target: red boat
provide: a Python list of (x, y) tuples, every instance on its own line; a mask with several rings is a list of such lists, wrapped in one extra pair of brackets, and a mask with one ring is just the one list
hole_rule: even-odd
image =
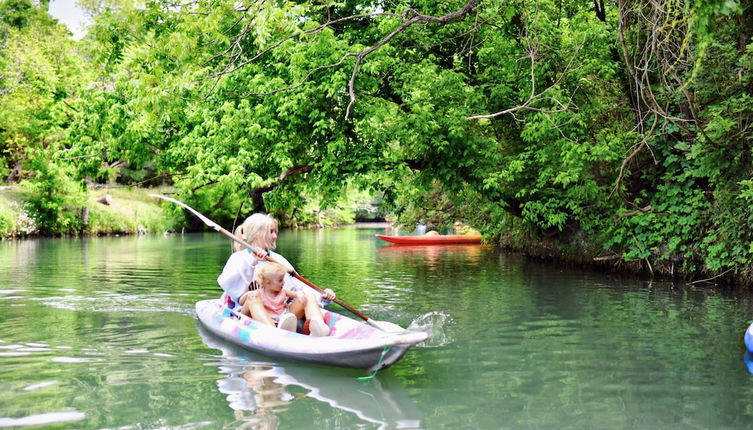
[(481, 235), (433, 235), (411, 236), (393, 236), (377, 234), (376, 237), (385, 241), (396, 244), (405, 245), (440, 245), (463, 244), (480, 244), (482, 240)]

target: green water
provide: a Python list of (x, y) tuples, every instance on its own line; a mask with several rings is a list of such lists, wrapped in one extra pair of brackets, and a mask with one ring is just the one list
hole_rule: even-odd
[(0, 242), (0, 426), (90, 429), (196, 428), (321, 429), (385, 428), (576, 429), (740, 429), (753, 428), (753, 379), (743, 360), (742, 334), (753, 316), (753, 301), (748, 293), (698, 286), (654, 282), (560, 267), (478, 246), (426, 247), (387, 247), (372, 236), (383, 230), (350, 228), (324, 231), (282, 231), (277, 247), (303, 275), (321, 286), (334, 288), (341, 298), (373, 318), (421, 326), (435, 334), (428, 344), (416, 348), (368, 385), (355, 380), (366, 372), (282, 362), (237, 349), (204, 333), (192, 310), (195, 301), (220, 295), (215, 280), (230, 252), (229, 243), (217, 234), (174, 236), (41, 240)]

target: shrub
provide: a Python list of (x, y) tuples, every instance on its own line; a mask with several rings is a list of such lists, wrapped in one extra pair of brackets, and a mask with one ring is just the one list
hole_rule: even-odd
[(25, 185), (29, 192), (27, 203), (29, 215), (34, 218), (40, 231), (45, 234), (75, 234), (79, 232), (82, 226), (80, 214), (86, 198), (86, 192), (82, 184), (73, 179), (72, 170), (68, 167), (50, 160), (40, 151), (31, 157), (29, 165), (31, 171), (35, 172), (35, 176), (27, 181)]

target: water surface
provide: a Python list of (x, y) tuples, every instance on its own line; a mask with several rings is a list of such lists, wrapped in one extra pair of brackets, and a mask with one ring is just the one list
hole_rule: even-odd
[(484, 246), (414, 247), (387, 246), (373, 237), (383, 230), (349, 228), (319, 231), (282, 231), (277, 248), (302, 274), (322, 287), (332, 287), (344, 300), (373, 318), (433, 329), (434, 339), (415, 349), (367, 385), (355, 379), (365, 372), (284, 362), (238, 349), (207, 334), (197, 322), (193, 309), (195, 301), (220, 295), (215, 280), (230, 252), (229, 242), (216, 233), (176, 236), (32, 240), (0, 243), (0, 412), (0, 427), (27, 427), (102, 429), (159, 428), (340, 428), (445, 428), (518, 429), (743, 429), (753, 427), (753, 378), (743, 362), (742, 334), (753, 316), (751, 294), (739, 291), (628, 278), (533, 261)]

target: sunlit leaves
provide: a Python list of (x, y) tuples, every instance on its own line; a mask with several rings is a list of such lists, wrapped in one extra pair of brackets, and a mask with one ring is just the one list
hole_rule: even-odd
[[(426, 216), (439, 223), (458, 217), (474, 221), (489, 236), (571, 239), (631, 260), (660, 262), (718, 270), (751, 261), (753, 217), (741, 202), (750, 203), (753, 44), (739, 36), (751, 33), (748, 7), (740, 2), (720, 0), (687, 3), (665, 2), (607, 3), (604, 13), (595, 13), (593, 1), (523, 3), (511, 0), (480, 2), (475, 12), (444, 26), (428, 22), (410, 27), (361, 60), (353, 82), (353, 104), (345, 120), (355, 56), (397, 29), (408, 5), (368, 1), (264, 2), (197, 1), (179, 5), (164, 1), (88, 1), (84, 3), (96, 16), (85, 41), (86, 55), (76, 56), (80, 47), (55, 34), (5, 25), (1, 30), (0, 125), (5, 153), (21, 161), (26, 150), (54, 143), (77, 166), (80, 178), (128, 182), (167, 181), (199, 208), (233, 218), (241, 205), (249, 211), (264, 190), (263, 209), (288, 214), (303, 206), (340, 204), (342, 195), (364, 189), (383, 193), (385, 204), (411, 222)], [(660, 43), (674, 62), (645, 68), (649, 92), (639, 92), (626, 61), (654, 51), (638, 49), (655, 28), (639, 12), (660, 6), (669, 8)], [(465, 1), (420, 1), (409, 4), (421, 14), (440, 16), (461, 7)], [(618, 14), (634, 14), (629, 26), (618, 27)], [(476, 121), (468, 117), (508, 112)]]
[(25, 162), (37, 151), (44, 148), (54, 153), (53, 148), (64, 148), (65, 131), (76, 110), (72, 107), (91, 78), (90, 71), (80, 56), (80, 46), (68, 38), (69, 33), (64, 27), (53, 20), (42, 10), (21, 0), (4, 3), (0, 10), (0, 19), (7, 21), (0, 30), (0, 160), (4, 161), (0, 172), (7, 172), (9, 167), (16, 165), (21, 167), (21, 176), (31, 176), (35, 173)]

